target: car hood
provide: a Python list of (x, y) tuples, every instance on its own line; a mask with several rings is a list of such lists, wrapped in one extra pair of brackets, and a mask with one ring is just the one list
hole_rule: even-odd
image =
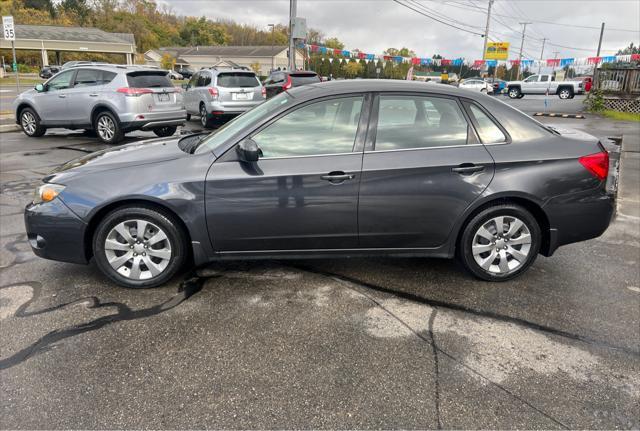
[(78, 174), (93, 173), (103, 171), (149, 164), (190, 156), (181, 150), (178, 145), (179, 137), (166, 138), (154, 139), (142, 141), (94, 152), (70, 161), (60, 166), (44, 179), (45, 182), (55, 182), (63, 177), (74, 176)]

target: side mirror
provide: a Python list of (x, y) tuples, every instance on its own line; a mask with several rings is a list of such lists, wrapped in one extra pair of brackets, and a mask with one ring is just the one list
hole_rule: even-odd
[(238, 143), (240, 144), (236, 147), (236, 151), (240, 160), (240, 161), (249, 163), (253, 162), (257, 162), (262, 153), (256, 142), (249, 138), (248, 138)]
[(45, 87), (44, 85), (40, 83), (35, 85), (35, 90), (38, 92), (43, 92), (45, 91)]

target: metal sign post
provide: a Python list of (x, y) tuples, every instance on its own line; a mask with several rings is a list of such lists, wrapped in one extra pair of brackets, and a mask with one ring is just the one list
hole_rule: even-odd
[(5, 40), (10, 40), (12, 47), (13, 61), (12, 68), (15, 74), (16, 80), (16, 84), (18, 92), (20, 92), (19, 77), (18, 69), (17, 64), (15, 46), (15, 32), (14, 25), (13, 16), (2, 16), (3, 28), (3, 36)]

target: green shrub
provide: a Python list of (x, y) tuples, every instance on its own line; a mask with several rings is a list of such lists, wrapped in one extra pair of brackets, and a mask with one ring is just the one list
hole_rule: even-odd
[(602, 91), (598, 89), (594, 89), (590, 91), (588, 96), (584, 103), (585, 103), (588, 111), (593, 112), (600, 112), (606, 109), (604, 102), (604, 97)]

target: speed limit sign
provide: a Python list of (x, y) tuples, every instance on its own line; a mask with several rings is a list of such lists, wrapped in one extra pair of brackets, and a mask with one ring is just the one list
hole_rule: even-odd
[(11, 16), (4, 16), (2, 17), (3, 27), (3, 35), (5, 40), (10, 40), (14, 41), (15, 39), (15, 33), (13, 17)]

